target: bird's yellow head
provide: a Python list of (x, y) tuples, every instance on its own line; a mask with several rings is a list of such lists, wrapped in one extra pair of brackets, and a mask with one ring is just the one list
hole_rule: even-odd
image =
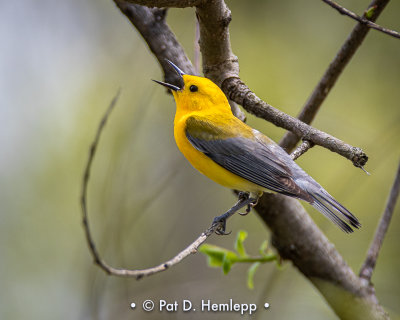
[(210, 80), (206, 78), (197, 76), (187, 75), (176, 66), (172, 62), (168, 61), (182, 78), (183, 85), (181, 88), (171, 84), (154, 80), (156, 82), (170, 89), (171, 89), (176, 102), (178, 112), (204, 111), (211, 110), (214, 112), (231, 112), (231, 110), (227, 98), (220, 88)]

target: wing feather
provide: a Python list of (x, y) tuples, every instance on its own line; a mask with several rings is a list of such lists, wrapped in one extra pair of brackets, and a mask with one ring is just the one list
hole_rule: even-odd
[(271, 149), (276, 147), (274, 142), (267, 143), (255, 137), (245, 137), (238, 134), (232, 137), (232, 127), (229, 131), (220, 126), (215, 126), (208, 121), (193, 117), (189, 117), (186, 122), (185, 136), (195, 148), (210, 158), (225, 169), (264, 188), (293, 197), (299, 198), (310, 201), (310, 196), (299, 187), (292, 178), (292, 173), (289, 167), (284, 164), (277, 156), (275, 150)]

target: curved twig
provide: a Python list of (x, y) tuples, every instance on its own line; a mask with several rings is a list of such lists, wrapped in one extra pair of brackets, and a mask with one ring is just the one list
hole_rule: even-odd
[(94, 140), (91, 145), (87, 162), (85, 167), (82, 184), (82, 188), (80, 200), (81, 204), (82, 212), (82, 221), (85, 233), (86, 239), (95, 262), (97, 264), (101, 267), (108, 272), (107, 267), (108, 267), (105, 263), (101, 258), (98, 252), (94, 242), (92, 239), (91, 233), (88, 220), (87, 207), (87, 190), (88, 184), (90, 177), (90, 172), (92, 164), (94, 157), (102, 131), (106, 123), (108, 118), (117, 102), (120, 92), (119, 90), (112, 100), (100, 122), (95, 136)]
[[(83, 176), (81, 196), (82, 220), (86, 238), (89, 248), (95, 263), (108, 274), (123, 277), (134, 277), (137, 279), (164, 271), (180, 262), (189, 255), (197, 252), (198, 247), (212, 234), (223, 226), (223, 221), (214, 221), (209, 228), (205, 231), (187, 247), (169, 260), (154, 267), (143, 269), (135, 270), (116, 268), (112, 267), (101, 258), (93, 239), (89, 224), (87, 204), (87, 195), (88, 185), (90, 178), (90, 174), (92, 165), (100, 139), (101, 135), (109, 117), (119, 97), (120, 91), (119, 91), (112, 100), (101, 120), (97, 129), (95, 137), (91, 145), (87, 162), (85, 168)], [(224, 214), (225, 220), (232, 216), (237, 211), (251, 203), (255, 199), (239, 197), (237, 203), (226, 212)]]

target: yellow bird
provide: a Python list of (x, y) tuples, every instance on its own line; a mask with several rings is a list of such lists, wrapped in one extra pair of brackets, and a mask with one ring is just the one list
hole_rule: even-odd
[(179, 149), (192, 165), (203, 174), (223, 186), (240, 191), (253, 193), (259, 196), (264, 192), (274, 192), (306, 201), (312, 205), (336, 224), (345, 232), (353, 232), (351, 226), (357, 228), (361, 226), (357, 218), (334, 198), (292, 160), (290, 156), (276, 143), (258, 131), (245, 124), (233, 115), (226, 96), (217, 85), (207, 78), (184, 74), (173, 62), (168, 61), (175, 70), (182, 77), (183, 86), (179, 87), (171, 84), (155, 80), (154, 81), (172, 90), (176, 105), (176, 113), (174, 121), (174, 132), (175, 140)]

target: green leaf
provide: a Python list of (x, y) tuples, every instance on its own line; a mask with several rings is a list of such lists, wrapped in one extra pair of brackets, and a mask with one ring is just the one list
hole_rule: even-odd
[(254, 276), (256, 271), (261, 264), (260, 262), (255, 262), (257, 263), (253, 263), (251, 267), (248, 269), (247, 278), (247, 285), (249, 289), (254, 289)]
[(248, 234), (246, 231), (242, 230), (240, 230), (237, 235), (236, 241), (235, 244), (235, 250), (238, 252), (239, 256), (247, 256), (246, 252), (245, 251), (243, 243), (246, 238), (247, 238)]
[[(202, 244), (204, 245), (200, 246), (199, 251), (207, 255), (208, 257), (208, 262), (209, 266), (214, 267), (220, 267), (222, 266), (224, 270), (224, 273), (230, 272), (229, 271), (231, 265), (237, 261), (238, 259), (237, 255), (234, 252), (221, 247), (209, 244)], [(229, 262), (230, 266), (224, 266), (226, 265), (224, 264), (228, 264)], [(225, 272), (225, 268), (227, 271)]]
[(223, 269), (224, 274), (228, 274), (228, 273), (230, 270), (234, 261), (230, 259), (229, 254), (227, 253), (224, 258), (222, 267)]
[(199, 251), (207, 255), (208, 257), (208, 262), (209, 266), (214, 267), (221, 267), (223, 264), (226, 249), (214, 245), (206, 244), (202, 244), (204, 245), (200, 246)]
[(246, 231), (242, 230), (238, 232), (235, 242), (235, 246), (236, 252), (214, 245), (208, 244), (203, 244), (198, 250), (208, 256), (208, 266), (215, 267), (222, 267), (223, 273), (228, 274), (234, 264), (239, 262), (242, 263), (252, 263), (252, 264), (248, 271), (248, 278), (247, 282), (249, 289), (254, 287), (253, 279), (256, 271), (260, 264), (270, 262), (279, 259), (275, 254), (269, 253), (267, 241), (264, 241), (261, 245), (259, 249), (261, 257), (252, 257), (247, 255), (243, 244), (248, 234)]

